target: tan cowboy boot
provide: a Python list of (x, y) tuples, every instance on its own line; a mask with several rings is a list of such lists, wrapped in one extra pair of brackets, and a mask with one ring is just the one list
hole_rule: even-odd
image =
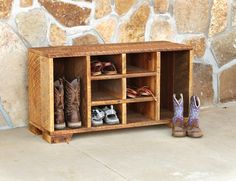
[(187, 126), (187, 136), (195, 138), (199, 138), (203, 136), (203, 134), (200, 128), (199, 127), (199, 120), (198, 116), (199, 118), (200, 105), (200, 101), (199, 97), (195, 96), (193, 96), (191, 97), (190, 106), (190, 112), (188, 121)]
[(175, 93), (173, 96), (174, 118), (173, 116), (172, 120), (172, 136), (177, 137), (182, 137), (186, 136), (186, 131), (184, 122), (183, 111), (183, 96), (184, 95), (180, 94), (180, 98), (181, 99), (177, 100)]
[(67, 82), (69, 81), (65, 80), (65, 114), (67, 125), (70, 128), (77, 128), (82, 126), (80, 116), (80, 80), (78, 76), (77, 78), (72, 81), (73, 82)]
[(59, 130), (60, 129), (64, 129), (66, 127), (64, 117), (64, 88), (62, 79), (60, 79), (54, 82), (54, 125), (55, 129)]

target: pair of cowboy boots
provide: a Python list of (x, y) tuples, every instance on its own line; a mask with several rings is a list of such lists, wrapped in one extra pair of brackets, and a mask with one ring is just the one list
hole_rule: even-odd
[(200, 128), (199, 127), (199, 118), (200, 105), (200, 101), (199, 97), (195, 96), (192, 96), (190, 100), (190, 108), (189, 117), (187, 123), (184, 122), (183, 111), (183, 96), (181, 93), (179, 99), (177, 99), (175, 93), (173, 96), (174, 116), (172, 120), (172, 136), (177, 137), (182, 137), (187, 136), (195, 138), (199, 138), (203, 136), (203, 134)]
[(68, 80), (62, 79), (56, 80), (54, 83), (54, 126), (56, 130), (64, 129), (66, 126), (70, 128), (77, 128), (82, 126), (80, 116), (80, 79), (79, 77), (78, 77), (71, 82), (66, 81)]

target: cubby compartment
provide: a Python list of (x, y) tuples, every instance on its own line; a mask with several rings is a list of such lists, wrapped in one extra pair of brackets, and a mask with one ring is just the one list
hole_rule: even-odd
[(80, 79), (80, 112), (82, 124), (82, 127), (87, 127), (87, 108), (88, 104), (87, 90), (87, 80), (86, 78), (87, 74), (86, 66), (86, 57), (70, 57), (68, 58), (54, 58), (53, 65), (53, 69), (54, 69), (53, 73), (53, 77), (54, 81), (59, 79), (60, 78), (64, 78), (68, 81), (70, 82), (74, 80), (75, 78), (79, 77)]
[[(136, 91), (136, 90), (145, 86), (150, 89), (155, 97), (157, 96), (156, 81), (156, 77), (154, 76), (151, 76), (147, 77), (143, 77), (127, 78), (126, 84), (127, 82), (127, 88), (130, 88)], [(142, 96), (140, 97), (136, 97), (139, 98), (147, 98), (147, 96)], [(132, 98), (128, 98), (127, 96), (127, 99), (134, 99)], [(151, 97), (153, 96), (148, 96)]]
[(122, 99), (122, 79), (117, 79), (113, 80), (101, 80), (91, 81), (91, 87), (92, 87), (91, 91), (92, 99), (92, 105), (93, 103), (93, 102), (102, 101), (110, 101)]
[(147, 52), (144, 52), (140, 53), (132, 53), (126, 54), (126, 73), (129, 74), (139, 74), (143, 73), (154, 72), (156, 71), (156, 67), (157, 53)]
[[(115, 125), (110, 124), (106, 124), (104, 118), (103, 121), (103, 125), (100, 126), (106, 126), (113, 125), (111, 126), (120, 125), (123, 123), (122, 115), (123, 111), (123, 107), (122, 104), (116, 104), (114, 105), (113, 106), (113, 107), (116, 112), (116, 114), (119, 119), (119, 124), (113, 124)], [(105, 105), (103, 106), (93, 106), (91, 110), (95, 108), (97, 108), (104, 109), (106, 107), (110, 108), (111, 105)], [(101, 127), (99, 126), (93, 126), (93, 127), (97, 128), (95, 127)]]
[(127, 104), (127, 123), (129, 124), (136, 123), (147, 122), (156, 121), (156, 103), (152, 101), (153, 102), (149, 102), (131, 103)]
[(191, 66), (189, 61), (190, 57), (189, 51), (177, 51), (175, 52), (162, 52), (161, 55), (161, 72), (160, 85), (161, 89), (160, 94), (160, 116), (161, 120), (170, 120), (173, 116), (173, 94), (176, 94), (177, 98), (182, 93), (184, 97), (184, 116), (186, 117), (188, 116), (189, 108), (190, 88), (191, 90), (190, 81), (191, 76), (190, 74)]
[(95, 79), (93, 80), (102, 79), (108, 79), (113, 76), (116, 77), (118, 77), (122, 75), (122, 54), (116, 54), (112, 55), (105, 55), (95, 56), (91, 56), (91, 63), (95, 61), (104, 62), (111, 62), (115, 67), (117, 71), (117, 74), (113, 75), (108, 75), (104, 74), (96, 76), (92, 76), (92, 80)]

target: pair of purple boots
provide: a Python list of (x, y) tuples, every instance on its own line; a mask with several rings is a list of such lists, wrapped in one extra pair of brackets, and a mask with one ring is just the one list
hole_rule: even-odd
[(183, 98), (183, 94), (180, 94), (180, 98), (178, 99), (177, 99), (175, 94), (174, 93), (173, 98), (174, 116), (172, 119), (172, 136), (177, 137), (182, 137), (187, 136), (195, 138), (199, 138), (203, 136), (203, 134), (199, 126), (199, 118), (200, 105), (200, 101), (199, 97), (195, 96), (192, 96), (190, 102), (190, 108), (188, 121), (185, 123), (183, 115), (184, 107), (183, 108), (184, 103)]

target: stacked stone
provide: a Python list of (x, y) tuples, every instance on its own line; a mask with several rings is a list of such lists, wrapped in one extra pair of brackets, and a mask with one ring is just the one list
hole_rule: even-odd
[(227, 1), (217, 0), (190, 0), (186, 1), (182, 0), (73, 0), (21, 0), (17, 1), (9, 0), (0, 0), (0, 83), (0, 108), (0, 128), (4, 125), (10, 125), (9, 122), (13, 122), (15, 127), (26, 125), (27, 115), (27, 71), (26, 67), (27, 63), (27, 48), (31, 47), (48, 46), (79, 45), (105, 43), (134, 42), (164, 40), (188, 44), (193, 46), (195, 59), (193, 80), (194, 93), (201, 98), (203, 105), (210, 105), (216, 103), (236, 100), (236, 79), (233, 77), (236, 72), (236, 0)]

